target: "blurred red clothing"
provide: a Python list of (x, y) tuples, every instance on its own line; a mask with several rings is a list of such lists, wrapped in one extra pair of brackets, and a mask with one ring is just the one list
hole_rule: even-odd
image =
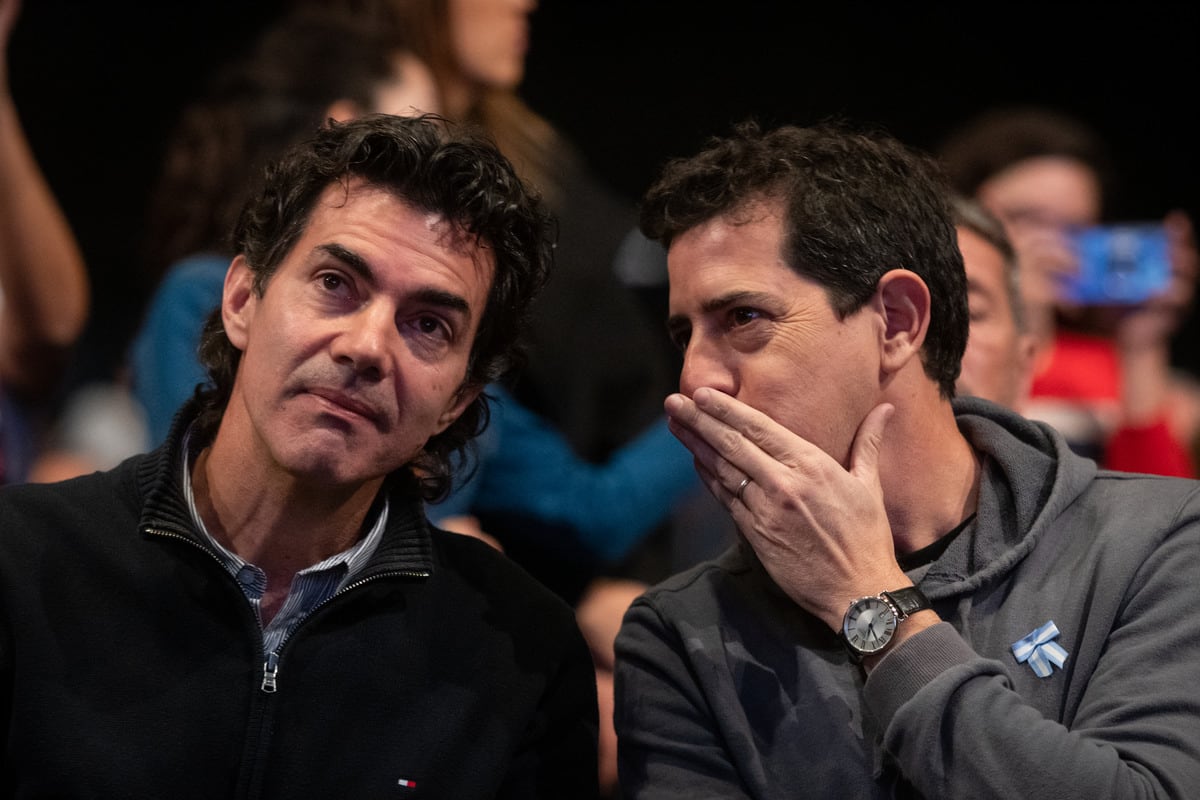
[[(1061, 412), (1065, 407), (1098, 421), (1101, 428), (1113, 431), (1099, 446), (1099, 462), (1106, 468), (1125, 471), (1194, 478), (1196, 471), (1189, 451), (1170, 428), (1165, 408), (1148, 424), (1133, 426), (1120, 421), (1120, 365), (1114, 344), (1109, 339), (1072, 332), (1060, 331), (1043, 366), (1034, 377), (1031, 390), (1031, 416), (1038, 417), (1038, 408), (1054, 408)], [(1070, 441), (1073, 432), (1063, 430)]]

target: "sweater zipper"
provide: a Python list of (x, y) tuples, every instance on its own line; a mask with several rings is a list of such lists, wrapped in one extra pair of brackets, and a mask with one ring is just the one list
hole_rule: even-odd
[(194, 540), (186, 536), (174, 531), (162, 528), (150, 527), (145, 527), (142, 532), (149, 534), (172, 538), (185, 542), (203, 552), (219, 564), (224, 571), (224, 565), (217, 556), (208, 549)]
[(288, 637), (281, 641), (277, 649), (267, 655), (263, 665), (263, 678), (260, 690), (265, 693), (277, 693), (280, 654), (295, 633), (316, 611), (346, 592), (383, 577), (428, 578), (431, 573), (426, 570), (393, 570), (362, 578), (351, 583), (336, 592), (331, 596), (312, 608), (292, 633)]
[[(328, 598), (312, 608), (306, 616), (305, 621), (316, 611), (342, 594), (379, 578), (386, 577), (427, 578), (432, 574), (427, 570), (391, 570), (359, 579), (344, 587)], [(279, 654), (290, 639), (290, 635), (280, 643), (276, 651), (267, 654), (263, 666), (263, 676), (260, 688), (263, 693), (276, 693), (278, 689)], [(161, 528), (147, 527), (145, 531), (151, 534), (159, 535), (184, 541), (205, 553), (220, 565), (225, 572), (225, 564), (212, 552), (190, 538), (175, 532)]]
[(261, 690), (265, 693), (275, 693), (277, 689), (278, 661), (278, 656), (277, 652), (270, 652), (264, 664), (264, 672)]
[[(209, 556), (219, 565), (224, 573), (228, 574), (225, 564), (213, 553), (207, 548), (188, 537), (167, 529), (152, 527), (148, 527), (143, 530), (149, 534), (171, 538), (185, 542)], [(266, 656), (263, 667), (263, 677), (261, 689), (264, 693), (273, 693), (277, 690), (276, 683), (278, 657), (276, 653), (271, 653)], [(261, 629), (259, 633), (261, 642)]]

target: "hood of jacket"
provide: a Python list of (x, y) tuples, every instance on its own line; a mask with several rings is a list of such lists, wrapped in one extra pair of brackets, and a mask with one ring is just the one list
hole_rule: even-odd
[(967, 534), (957, 538), (927, 572), (920, 584), (931, 600), (973, 591), (989, 582), (1004, 576), (1032, 550), (1052, 521), (1080, 496), (1098, 472), (1096, 463), (1073, 452), (1063, 437), (1047, 424), (1025, 418), (1001, 406), (978, 398), (958, 398), (952, 401), (959, 429), (983, 459), (976, 520)]

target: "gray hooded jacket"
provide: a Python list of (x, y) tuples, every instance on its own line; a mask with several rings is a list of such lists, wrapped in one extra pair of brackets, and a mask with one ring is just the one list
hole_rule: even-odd
[[(913, 636), (885, 657), (866, 680), (832, 630), (794, 604), (773, 584), (748, 547), (739, 546), (651, 589), (629, 609), (617, 641), (616, 722), (623, 796), (631, 800), (647, 798), (1083, 798), (1200, 797), (1200, 482), (1102, 471), (1071, 452), (1058, 433), (984, 401), (955, 400), (959, 428), (985, 460), (976, 519), (918, 579), (944, 622)], [(1040, 630), (1034, 658), (1018, 661), (1013, 645)], [(1061, 667), (1053, 663), (1056, 645), (1067, 654)], [(1040, 659), (1050, 674), (1040, 678), (1032, 665)]]

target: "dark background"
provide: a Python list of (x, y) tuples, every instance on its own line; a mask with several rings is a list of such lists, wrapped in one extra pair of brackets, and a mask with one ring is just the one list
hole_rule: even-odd
[[(1200, 222), (1200, 158), (1197, 153), (1198, 6), (1180, 3), (939, 5), (838, 3), (816, 8), (801, 2), (704, 2), (636, 0), (543, 0), (535, 16), (523, 96), (576, 142), (594, 168), (633, 203), (666, 158), (691, 152), (710, 134), (725, 132), (734, 121), (753, 116), (764, 122), (811, 122), (832, 115), (883, 128), (918, 147), (934, 149), (951, 127), (975, 112), (998, 103), (1049, 103), (1082, 118), (1106, 134), (1125, 181), (1113, 215), (1128, 219), (1160, 217), (1171, 208), (1183, 208)], [(27, 0), (10, 49), (13, 91), (32, 145), (83, 246), (93, 280), (95, 306), (71, 382), (106, 378), (119, 365), (148, 293), (134, 263), (146, 198), (170, 124), (216, 64), (242, 47), (285, 2), (178, 2)], [(1200, 374), (1200, 319), (1189, 319), (1176, 341), (1176, 363)]]

